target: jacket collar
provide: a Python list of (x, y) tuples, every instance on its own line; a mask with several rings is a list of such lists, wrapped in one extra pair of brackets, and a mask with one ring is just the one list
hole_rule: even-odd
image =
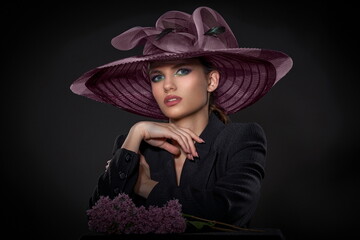
[(195, 147), (198, 153), (199, 157), (200, 158), (194, 158), (194, 161), (205, 159), (207, 155), (210, 151), (213, 144), (218, 134), (222, 131), (225, 126), (225, 124), (213, 113), (211, 113), (209, 117), (209, 121), (207, 125), (203, 131), (200, 135), (200, 139), (201, 138), (206, 142), (204, 143), (195, 143)]

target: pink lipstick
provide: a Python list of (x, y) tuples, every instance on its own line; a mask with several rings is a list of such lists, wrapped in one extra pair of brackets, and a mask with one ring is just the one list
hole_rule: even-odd
[(168, 95), (170, 96), (166, 96), (164, 100), (164, 104), (169, 107), (173, 106), (179, 103), (182, 99), (181, 97), (174, 95)]

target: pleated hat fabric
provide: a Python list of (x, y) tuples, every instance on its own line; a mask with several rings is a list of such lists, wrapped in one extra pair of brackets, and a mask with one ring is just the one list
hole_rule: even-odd
[(192, 15), (178, 11), (170, 11), (160, 16), (154, 27), (134, 27), (113, 38), (111, 42), (114, 47), (123, 51), (129, 50), (140, 45), (144, 46), (142, 55), (129, 57), (100, 66), (85, 73), (72, 83), (70, 89), (76, 94), (101, 102), (108, 103), (127, 111), (140, 115), (157, 119), (166, 119), (157, 104), (151, 92), (151, 83), (148, 73), (149, 62), (166, 61), (202, 57), (212, 64), (220, 73), (219, 87), (214, 91), (214, 103), (227, 114), (232, 114), (253, 104), (266, 94), (279, 80), (287, 74), (292, 67), (294, 61), (286, 54), (276, 50), (253, 48), (239, 48), (236, 38), (228, 25), (219, 13), (208, 7), (198, 7)]

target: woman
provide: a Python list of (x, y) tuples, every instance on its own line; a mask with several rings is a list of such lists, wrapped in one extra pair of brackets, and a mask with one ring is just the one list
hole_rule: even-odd
[(90, 207), (102, 196), (113, 197), (125, 191), (139, 205), (162, 205), (171, 199), (179, 199), (184, 213), (246, 227), (255, 211), (260, 194), (261, 182), (264, 176), (266, 149), (265, 133), (257, 123), (230, 123), (227, 115), (238, 111), (254, 103), (268, 92), (274, 84), (292, 68), (292, 59), (284, 53), (271, 50), (238, 48), (237, 42), (230, 28), (220, 14), (207, 7), (199, 7), (191, 15), (177, 11), (171, 11), (164, 14), (158, 19), (155, 27), (135, 27), (112, 39), (112, 45), (121, 50), (128, 50), (140, 44), (144, 45), (143, 55), (123, 59), (97, 68), (86, 73), (73, 83), (71, 90), (75, 93), (99, 101), (111, 104), (134, 113), (167, 121), (142, 121), (135, 124), (126, 135), (121, 135), (115, 140), (113, 157), (108, 163), (105, 173), (101, 175), (93, 196), (90, 201)]

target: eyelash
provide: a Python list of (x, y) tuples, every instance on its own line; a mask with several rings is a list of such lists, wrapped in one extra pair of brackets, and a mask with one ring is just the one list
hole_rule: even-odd
[[(176, 73), (174, 74), (178, 76), (183, 76), (189, 74), (191, 71), (191, 69), (183, 68), (179, 68), (181, 69), (178, 69)], [(164, 79), (164, 76), (162, 75), (156, 75), (152, 77), (151, 76), (151, 81), (154, 82), (158, 82)], [(186, 73), (180, 74), (179, 73), (180, 71), (184, 71), (184, 69)], [(162, 79), (156, 80), (156, 78), (159, 78), (157, 77), (162, 77)]]
[[(190, 73), (191, 71), (191, 70), (186, 68), (182, 68), (178, 70), (175, 75), (186, 75)], [(178, 74), (178, 72), (183, 71), (185, 70), (187, 72), (184, 74)]]

